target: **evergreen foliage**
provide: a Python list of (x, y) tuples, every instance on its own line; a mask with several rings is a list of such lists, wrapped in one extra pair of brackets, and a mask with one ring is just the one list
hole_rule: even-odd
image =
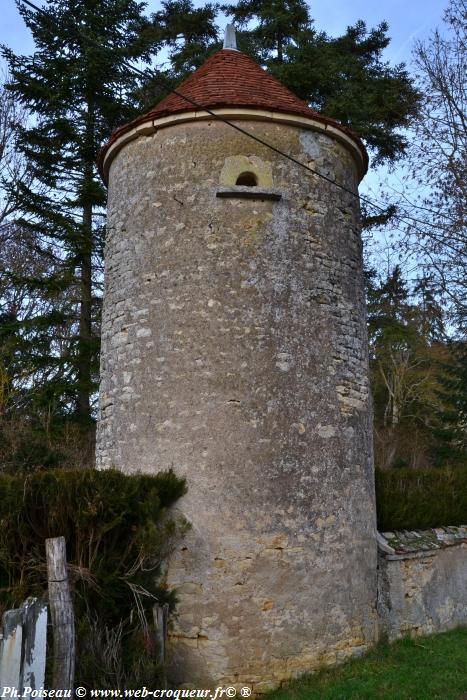
[(153, 30), (161, 43), (168, 47), (171, 66), (171, 72), (177, 80), (200, 66), (209, 54), (222, 47), (219, 37), (219, 31), (215, 23), (218, 7), (214, 4), (209, 2), (200, 7), (194, 7), (192, 0), (166, 0), (162, 3), (162, 9), (152, 15), (151, 19)]
[(463, 341), (450, 341), (448, 345), (449, 353), (446, 359), (440, 362), (441, 374), (439, 384), (438, 396), (440, 403), (440, 409), (433, 427), (433, 432), (436, 438), (436, 444), (433, 450), (433, 454), (435, 465), (447, 463), (467, 463), (467, 343)]
[(370, 374), (374, 406), (375, 455), (377, 467), (404, 466), (419, 467), (467, 464), (467, 430), (464, 392), (465, 388), (465, 343), (446, 341), (443, 311), (437, 301), (430, 279), (422, 277), (410, 286), (403, 277), (400, 269), (397, 265), (384, 279), (377, 279), (375, 271), (367, 272), (368, 323), (370, 347)]
[(141, 81), (135, 93), (138, 103), (139, 112), (143, 113), (153, 107), (190, 74), (203, 63), (210, 54), (222, 48), (219, 28), (215, 25), (218, 9), (216, 4), (208, 3), (196, 8), (191, 0), (164, 0), (161, 4), (161, 9), (151, 15), (149, 20), (151, 35), (157, 46), (163, 46), (167, 51), (169, 60), (160, 63), (154, 55), (151, 69)]
[[(19, 158), (18, 177), (13, 181), (1, 180), (9, 202), (13, 201), (14, 213), (4, 225), (18, 233), (9, 239), (0, 269), (2, 328), (0, 343), (0, 373), (5, 391), (1, 401), (0, 429), (4, 436), (3, 463), (5, 468), (59, 464), (75, 453), (75, 427), (79, 425), (82, 437), (92, 448), (98, 366), (102, 258), (105, 228), (105, 192), (94, 165), (98, 150), (113, 129), (157, 102), (168, 90), (222, 46), (216, 21), (219, 7), (211, 2), (196, 8), (190, 0), (165, 0), (160, 10), (147, 17), (144, 3), (133, 0), (48, 0), (38, 13), (17, 0), (17, 6), (35, 41), (34, 56), (17, 56), (5, 46), (2, 51), (10, 70), (7, 94), (13, 98), (15, 135), (9, 140)], [(405, 146), (396, 134), (412, 113), (417, 97), (405, 72), (383, 65), (380, 53), (388, 41), (384, 29), (368, 33), (363, 25), (338, 41), (314, 30), (308, 7), (300, 0), (276, 0), (255, 5), (244, 0), (228, 11), (242, 31), (239, 38), (240, 47), (262, 63), (312, 105), (358, 128), (381, 159), (396, 158)], [(150, 65), (155, 77), (143, 80), (128, 69), (128, 62)], [(18, 292), (14, 303), (4, 302), (3, 291), (8, 285)], [(158, 50), (167, 47), (170, 61), (158, 62)], [(386, 131), (387, 143), (378, 140), (378, 128)], [(64, 445), (71, 434), (70, 446), (56, 451), (56, 441)], [(17, 445), (19, 434), (28, 445)]]
[(377, 28), (369, 30), (362, 20), (347, 29), (346, 34), (335, 38), (315, 29), (308, 5), (302, 0), (240, 0), (237, 4), (223, 5), (223, 9), (243, 31), (239, 37), (239, 47), (267, 68), (280, 80), (312, 107), (352, 127), (363, 139), (374, 157), (374, 163), (393, 162), (402, 156), (407, 146), (406, 138), (400, 130), (407, 126), (415, 115), (420, 97), (404, 65), (391, 66), (383, 60), (382, 52), (390, 42), (387, 23), (383, 22)]
[(49, 366), (55, 364), (59, 355), (63, 386), (51, 388), (51, 394), (68, 403), (68, 409), (83, 426), (90, 422), (92, 397), (96, 385), (98, 366), (100, 288), (103, 233), (101, 208), (105, 205), (105, 192), (97, 173), (95, 162), (99, 146), (116, 124), (134, 116), (136, 105), (130, 96), (136, 85), (135, 77), (125, 69), (125, 60), (146, 58), (153, 41), (146, 21), (141, 15), (142, 5), (134, 0), (86, 0), (77, 4), (65, 0), (50, 0), (42, 12), (30, 10), (18, 1), (18, 8), (34, 39), (36, 49), (33, 56), (17, 56), (7, 47), (2, 48), (11, 72), (8, 88), (33, 117), (27, 124), (18, 124), (18, 147), (28, 165), (30, 181), (17, 183), (16, 200), (22, 215), (17, 221), (33, 237), (33, 245), (39, 256), (48, 258), (50, 265), (43, 273), (22, 277), (21, 282), (32, 294), (40, 290), (43, 297), (54, 301), (49, 316), (41, 313), (25, 322), (19, 315), (14, 321), (20, 332), (26, 329), (37, 337), (45, 327), (57, 339), (57, 327), (66, 328), (66, 337), (60, 348), (35, 346), (35, 363), (42, 363), (45, 377)]
[[(0, 456), (4, 470), (79, 463), (76, 426), (81, 426), (81, 438), (88, 446), (83, 454), (93, 454), (93, 410), (98, 369), (99, 324), (105, 191), (96, 173), (95, 158), (100, 144), (107, 138), (112, 128), (132, 118), (140, 110), (148, 107), (221, 45), (216, 20), (218, 7), (210, 3), (196, 9), (190, 0), (166, 0), (150, 18), (143, 15), (144, 5), (133, 0), (114, 2), (47, 0), (45, 15), (27, 9), (18, 1), (18, 6), (37, 43), (34, 56), (16, 56), (4, 46), (11, 72), (10, 92), (34, 117), (19, 126), (14, 141), (22, 163), (27, 162), (28, 177), (10, 186), (22, 213), (14, 224), (6, 223), (7, 239), (0, 268), (2, 330), (0, 340), (0, 429), (3, 445)], [(381, 57), (388, 40), (386, 24), (369, 31), (362, 21), (335, 39), (316, 29), (304, 0), (276, 0), (270, 2), (242, 0), (236, 5), (223, 6), (239, 28), (239, 47), (261, 63), (311, 105), (357, 128), (378, 160), (395, 160), (406, 148), (399, 131), (412, 118), (419, 98), (403, 66), (389, 67)], [(443, 338), (442, 316), (430, 280), (420, 281), (419, 291), (389, 288), (402, 282), (395, 279), (373, 284), (369, 291), (372, 374), (376, 413), (376, 442), (385, 449), (377, 451), (379, 464), (440, 464), (465, 458), (465, 421), (450, 399), (449, 376), (451, 364), (462, 371)], [(127, 70), (126, 60), (152, 61), (162, 45), (169, 49), (169, 69), (161, 65), (154, 79), (142, 81)], [(379, 225), (381, 215), (368, 220)]]
[[(63, 310), (70, 292), (49, 294), (47, 288), (58, 267), (45, 250), (38, 250), (33, 232), (14, 224), (5, 224), (0, 230), (0, 241), (2, 252), (0, 259), (0, 470), (12, 472), (18, 469), (32, 469), (63, 465), (76, 467), (92, 463), (94, 443), (93, 431), (83, 432), (70, 415), (70, 407), (75, 399), (68, 382), (68, 369), (66, 359), (66, 350), (71, 331), (56, 309), (59, 298)], [(45, 289), (38, 285), (32, 290), (30, 279), (45, 280)]]
[(449, 525), (467, 525), (467, 467), (451, 469), (402, 469), (376, 470), (376, 494), (378, 529), (383, 531), (425, 529)]
[[(0, 611), (17, 606), (30, 595), (44, 596), (48, 587), (45, 560), (45, 538), (64, 536), (67, 544), (67, 557), (73, 590), (73, 599), (78, 631), (78, 681), (109, 683), (101, 687), (116, 688), (115, 679), (111, 677), (112, 663), (108, 664), (108, 678), (96, 658), (90, 660), (88, 656), (92, 648), (106, 650), (101, 640), (103, 635), (117, 643), (120, 665), (151, 668), (154, 651), (151, 633), (151, 610), (156, 600), (174, 606), (174, 597), (157, 581), (164, 559), (176, 539), (187, 526), (166, 511), (185, 491), (185, 484), (170, 471), (153, 476), (136, 474), (128, 476), (114, 470), (54, 470), (21, 476), (0, 475)], [(136, 662), (135, 653), (142, 655), (145, 648), (146, 658)], [(143, 680), (138, 676), (128, 680)]]

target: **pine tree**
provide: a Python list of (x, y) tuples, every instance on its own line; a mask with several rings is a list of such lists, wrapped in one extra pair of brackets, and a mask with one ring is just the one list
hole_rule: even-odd
[(375, 450), (377, 466), (439, 466), (465, 462), (466, 458), (466, 360), (465, 343), (446, 341), (443, 310), (436, 301), (432, 280), (423, 277), (410, 285), (404, 278), (400, 269), (397, 265), (384, 279), (378, 280), (374, 271), (367, 272), (368, 323), (370, 346), (370, 371), (374, 408)]
[(162, 9), (151, 16), (151, 21), (155, 34), (159, 40), (169, 47), (169, 55), (171, 63), (171, 68), (178, 80), (199, 67), (209, 53), (221, 47), (219, 39), (219, 32), (215, 22), (217, 11), (217, 6), (211, 3), (195, 8), (191, 0), (163, 0)]
[[(148, 22), (142, 15), (142, 4), (132, 0), (49, 0), (42, 12), (27, 9), (17, 0), (18, 8), (35, 41), (36, 50), (33, 56), (18, 56), (3, 46), (3, 55), (8, 61), (11, 77), (9, 88), (20, 102), (33, 114), (33, 121), (21, 127), (19, 133), (19, 147), (28, 164), (33, 183), (20, 183), (18, 201), (22, 214), (20, 225), (30, 231), (39, 255), (46, 254), (53, 262), (53, 272), (27, 279), (31, 291), (40, 289), (45, 296), (56, 301), (53, 312), (54, 322), (67, 328), (61, 359), (66, 386), (62, 389), (69, 402), (69, 408), (83, 426), (88, 424), (92, 415), (91, 398), (96, 386), (99, 337), (99, 295), (103, 228), (101, 224), (105, 193), (96, 171), (95, 161), (100, 145), (116, 125), (131, 118), (135, 114), (136, 104), (130, 95), (137, 85), (135, 78), (126, 68), (125, 59), (148, 58), (155, 41)], [(53, 345), (42, 357), (43, 364), (55, 362)], [(35, 321), (38, 331), (47, 321), (39, 316), (29, 320), (29, 333)]]
[(182, 82), (187, 76), (201, 65), (210, 54), (222, 48), (219, 29), (215, 24), (218, 8), (215, 4), (207, 3), (201, 7), (195, 7), (192, 0), (162, 0), (161, 9), (150, 16), (150, 31), (155, 43), (164, 46), (168, 53), (168, 61), (159, 62), (152, 66), (152, 72), (148, 73), (136, 95), (139, 102), (139, 108), (142, 113), (150, 109)]
[[(38, 250), (32, 232), (11, 223), (0, 226), (0, 243), (2, 254), (0, 261), (0, 469), (15, 471), (22, 468), (58, 464), (65, 444), (70, 457), (70, 426), (67, 420), (71, 400), (66, 347), (69, 341), (69, 327), (63, 320), (67, 306), (72, 309), (72, 303), (67, 303), (71, 293), (67, 289), (61, 296), (56, 289), (50, 295), (50, 282), (42, 290), (38, 284), (33, 290), (30, 279), (52, 280), (57, 266), (46, 250)], [(92, 436), (84, 441), (81, 433), (79, 463), (88, 462), (92, 445)]]
[[(246, 29), (246, 36), (242, 37), (248, 40), (248, 48), (250, 52), (254, 51), (256, 59), (269, 67), (282, 64), (288, 59), (288, 52), (293, 45), (297, 45), (307, 36), (313, 34), (312, 22), (307, 4), (302, 0), (241, 0), (235, 5), (224, 5), (222, 9), (231, 16), (240, 27)], [(252, 28), (248, 27), (252, 21), (256, 24)]]
[(447, 352), (440, 360), (439, 364), (440, 374), (440, 387), (438, 393), (440, 408), (433, 423), (433, 431), (436, 437), (436, 443), (433, 450), (434, 465), (463, 466), (467, 465), (467, 342), (462, 340), (450, 341), (447, 345)]
[(239, 48), (258, 60), (295, 93), (312, 107), (354, 128), (365, 141), (374, 156), (375, 164), (385, 161), (393, 162), (403, 154), (408, 143), (400, 130), (407, 126), (416, 112), (419, 96), (403, 64), (392, 67), (383, 61), (382, 53), (389, 43), (388, 26), (384, 21), (376, 29), (368, 30), (364, 21), (359, 21), (342, 36), (335, 38), (315, 29), (308, 5), (302, 0), (241, 0), (235, 5), (224, 5), (223, 9), (243, 31), (239, 38)]
[[(30, 465), (29, 457), (47, 464), (58, 440), (60, 448), (68, 440), (72, 462), (80, 461), (76, 451), (75, 427), (80, 425), (81, 445), (89, 444), (88, 461), (91, 454), (94, 412), (98, 374), (99, 324), (106, 194), (95, 167), (97, 152), (115, 127), (132, 119), (138, 112), (157, 101), (169, 88), (175, 70), (161, 71), (164, 82), (145, 81), (126, 63), (152, 65), (160, 47), (168, 46), (177, 71), (192, 69), (190, 55), (201, 57), (205, 47), (217, 39), (214, 7), (195, 9), (189, 0), (170, 0), (151, 18), (142, 14), (146, 4), (132, 0), (47, 0), (41, 11), (30, 10), (19, 0), (17, 6), (36, 43), (34, 56), (17, 56), (5, 46), (1, 50), (9, 65), (10, 75), (4, 113), (11, 104), (32, 114), (30, 119), (4, 119), (5, 125), (14, 125), (11, 148), (21, 167), (18, 177), (7, 179), (0, 168), (0, 195), (9, 206), (1, 209), (9, 218), (0, 233), (0, 244), (6, 236), (0, 268), (0, 429), (5, 447), (0, 454), (0, 461), (12, 468)], [(32, 445), (27, 456), (16, 457), (18, 443)], [(17, 231), (12, 244), (10, 231)]]
[[(94, 166), (98, 150), (114, 127), (128, 121), (140, 110), (153, 105), (163, 94), (221, 45), (215, 21), (217, 6), (209, 3), (196, 9), (190, 0), (164, 0), (161, 10), (148, 18), (143, 15), (144, 5), (136, 0), (48, 0), (41, 12), (30, 10), (17, 0), (18, 7), (37, 45), (33, 56), (15, 56), (10, 49), (2, 47), (11, 72), (10, 91), (34, 117), (19, 129), (19, 146), (28, 166), (28, 177), (14, 191), (22, 215), (17, 222), (42, 262), (32, 275), (10, 276), (11, 280), (32, 296), (43, 298), (36, 314), (26, 320), (21, 313), (8, 317), (9, 339), (25, 340), (41, 377), (42, 405), (50, 401), (86, 426), (92, 418), (98, 366), (100, 291), (101, 282), (105, 192)], [(380, 159), (395, 160), (405, 147), (398, 129), (406, 123), (418, 99), (403, 67), (390, 68), (381, 61), (381, 51), (388, 42), (385, 25), (369, 33), (361, 22), (337, 40), (316, 31), (304, 0), (243, 1), (226, 9), (240, 27), (239, 48), (252, 55), (313, 106), (356, 127)], [(170, 69), (156, 73), (156, 79), (139, 80), (128, 67), (126, 60), (144, 61), (154, 67), (154, 55), (163, 45), (169, 48)]]

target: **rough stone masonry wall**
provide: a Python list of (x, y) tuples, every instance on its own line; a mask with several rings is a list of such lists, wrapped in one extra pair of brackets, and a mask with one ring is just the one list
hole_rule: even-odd
[[(151, 471), (172, 468), (187, 478), (188, 492), (180, 506), (193, 528), (172, 559), (167, 582), (178, 589), (178, 615), (171, 628), (172, 680), (195, 685), (249, 684), (256, 692), (322, 664), (332, 663), (366, 649), (376, 638), (376, 548), (367, 349), (358, 204), (356, 198), (313, 176), (221, 123), (202, 121), (170, 127), (128, 143), (113, 161), (110, 172), (108, 229), (97, 462), (101, 467)], [(352, 190), (357, 188), (356, 166), (345, 148), (329, 137), (283, 124), (247, 122), (240, 124)], [(280, 201), (216, 197), (234, 163), (246, 158)]]
[(421, 635), (444, 631), (467, 623), (467, 527), (459, 528), (450, 527), (418, 532), (386, 533), (379, 556), (378, 571), (378, 609), (381, 630), (391, 640), (407, 634)]

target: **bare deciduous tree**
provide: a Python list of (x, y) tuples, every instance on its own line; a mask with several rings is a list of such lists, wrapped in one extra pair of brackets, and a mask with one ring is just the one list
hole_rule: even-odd
[(8, 80), (8, 74), (4, 70), (0, 75), (0, 227), (12, 218), (17, 210), (17, 193), (22, 183), (29, 183), (31, 177), (24, 159), (16, 147), (17, 125), (26, 123), (27, 117), (27, 112), (14, 95), (6, 87)]
[(428, 42), (416, 42), (414, 49), (414, 60), (418, 75), (418, 84), (423, 96), (420, 112), (414, 124), (409, 152), (401, 187), (394, 191), (392, 203), (397, 205), (399, 215), (405, 222), (405, 236), (402, 242), (406, 250), (437, 286), (449, 309), (451, 322), (461, 333), (466, 327), (467, 295), (467, 98), (467, 0), (451, 0), (443, 16), (443, 27), (434, 31)]

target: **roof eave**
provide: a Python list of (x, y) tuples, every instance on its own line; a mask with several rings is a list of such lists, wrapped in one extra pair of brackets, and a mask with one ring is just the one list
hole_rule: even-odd
[(143, 135), (147, 135), (167, 127), (187, 122), (214, 119), (218, 116), (230, 121), (237, 120), (272, 121), (309, 129), (327, 134), (343, 144), (352, 154), (356, 163), (360, 180), (366, 174), (368, 167), (368, 155), (364, 145), (358, 136), (349, 128), (342, 125), (335, 120), (310, 110), (310, 115), (284, 110), (273, 110), (259, 107), (227, 106), (209, 106), (209, 112), (202, 110), (182, 110), (175, 112), (170, 110), (151, 113), (140, 116), (131, 122), (115, 130), (108, 142), (99, 152), (97, 162), (100, 174), (105, 184), (108, 184), (108, 176), (111, 163), (117, 154), (125, 144)]

